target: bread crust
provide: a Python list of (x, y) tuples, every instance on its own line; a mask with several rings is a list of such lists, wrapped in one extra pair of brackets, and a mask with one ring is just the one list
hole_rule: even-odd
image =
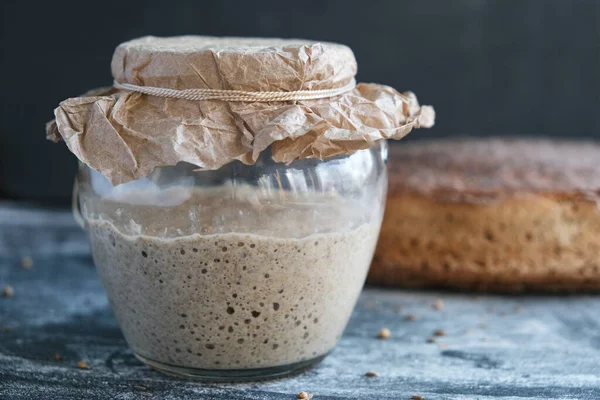
[[(506, 292), (539, 291), (598, 291), (600, 287), (600, 214), (596, 197), (600, 186), (600, 162), (592, 163), (592, 155), (600, 161), (600, 147), (594, 143), (521, 140), (480, 140), (442, 141), (411, 144), (400, 150), (390, 151), (390, 187), (384, 220), (374, 260), (368, 279), (369, 283), (390, 286), (417, 287), (442, 287), (463, 290)], [(522, 156), (537, 147), (543, 150), (523, 161)], [(421, 179), (408, 178), (410, 171), (419, 171)]]

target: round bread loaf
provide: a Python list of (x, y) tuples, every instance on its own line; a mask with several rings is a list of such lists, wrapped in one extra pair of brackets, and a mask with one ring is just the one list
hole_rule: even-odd
[(538, 139), (462, 139), (413, 142), (391, 146), (389, 159), (390, 181), (385, 219), (368, 282), (388, 286), (419, 287), (442, 287), (466, 290), (506, 292), (531, 291), (595, 291), (600, 289), (600, 213), (598, 203), (600, 196), (600, 143), (586, 141), (557, 141)]

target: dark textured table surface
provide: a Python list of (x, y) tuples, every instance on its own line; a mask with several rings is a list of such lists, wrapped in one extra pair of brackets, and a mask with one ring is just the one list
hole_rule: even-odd
[[(426, 399), (600, 399), (600, 296), (531, 296), (523, 297), (481, 296), (432, 292), (365, 290), (346, 331), (335, 351), (315, 368), (294, 377), (256, 383), (234, 384), (210, 384), (182, 381), (151, 370), (136, 360), (126, 344), (112, 315), (93, 266), (85, 236), (66, 212), (49, 212), (0, 202), (0, 287), (10, 284), (14, 289), (13, 297), (0, 297), (0, 399), (147, 399), (134, 385), (145, 386), (155, 399), (295, 399), (298, 392), (303, 391), (313, 394), (313, 399), (408, 399), (413, 395), (421, 395)], [(384, 327), (391, 329), (391, 337), (386, 340), (377, 339), (377, 332)], [(426, 342), (438, 328), (446, 333), (434, 343)], [(33, 266), (27, 270), (20, 265), (24, 256), (32, 257)], [(89, 370), (75, 368), (80, 359), (87, 362)], [(370, 378), (365, 376), (366, 371), (376, 371), (380, 376)], [(432, 306), (440, 298), (444, 306), (439, 310)], [(409, 313), (416, 317), (414, 321), (404, 320)], [(56, 352), (62, 356), (62, 360), (54, 360)]]

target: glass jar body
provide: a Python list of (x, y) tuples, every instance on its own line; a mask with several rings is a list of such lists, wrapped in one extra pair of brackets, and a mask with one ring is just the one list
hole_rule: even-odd
[(90, 240), (94, 261), (115, 315), (127, 341), (138, 358), (162, 371), (182, 376), (215, 380), (250, 379), (281, 375), (309, 365), (323, 358), (335, 345), (346, 325), (364, 282), (373, 254), (383, 214), (387, 183), (385, 163), (387, 152), (386, 141), (379, 141), (374, 147), (342, 157), (324, 160), (303, 159), (287, 165), (274, 163), (266, 153), (252, 167), (235, 161), (215, 171), (200, 171), (188, 164), (159, 168), (147, 177), (114, 187), (101, 175), (81, 164), (77, 179), (80, 206)]

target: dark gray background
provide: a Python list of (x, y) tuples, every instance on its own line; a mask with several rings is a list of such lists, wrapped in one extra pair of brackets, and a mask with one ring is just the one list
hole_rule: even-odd
[(489, 135), (518, 134), (598, 138), (600, 125), (598, 93), (600, 89), (600, 38), (599, 29), (600, 0), (426, 0), (266, 1), (166, 1), (162, 0), (80, 1), (24, 1), (2, 0), (0, 4), (0, 77), (1, 81), (0, 134), (0, 196), (51, 203), (67, 203), (70, 192), (76, 161), (63, 145), (45, 141), (44, 123), (53, 118), (52, 109), (63, 99), (77, 95), (91, 88), (111, 84), (110, 61), (114, 47), (123, 41), (148, 34), (161, 36), (183, 34), (301, 37), (341, 42), (353, 47), (359, 64), (358, 80), (386, 83), (400, 90), (414, 90), (422, 102), (436, 106), (439, 121), (433, 130), (415, 132), (412, 139), (459, 135)]

